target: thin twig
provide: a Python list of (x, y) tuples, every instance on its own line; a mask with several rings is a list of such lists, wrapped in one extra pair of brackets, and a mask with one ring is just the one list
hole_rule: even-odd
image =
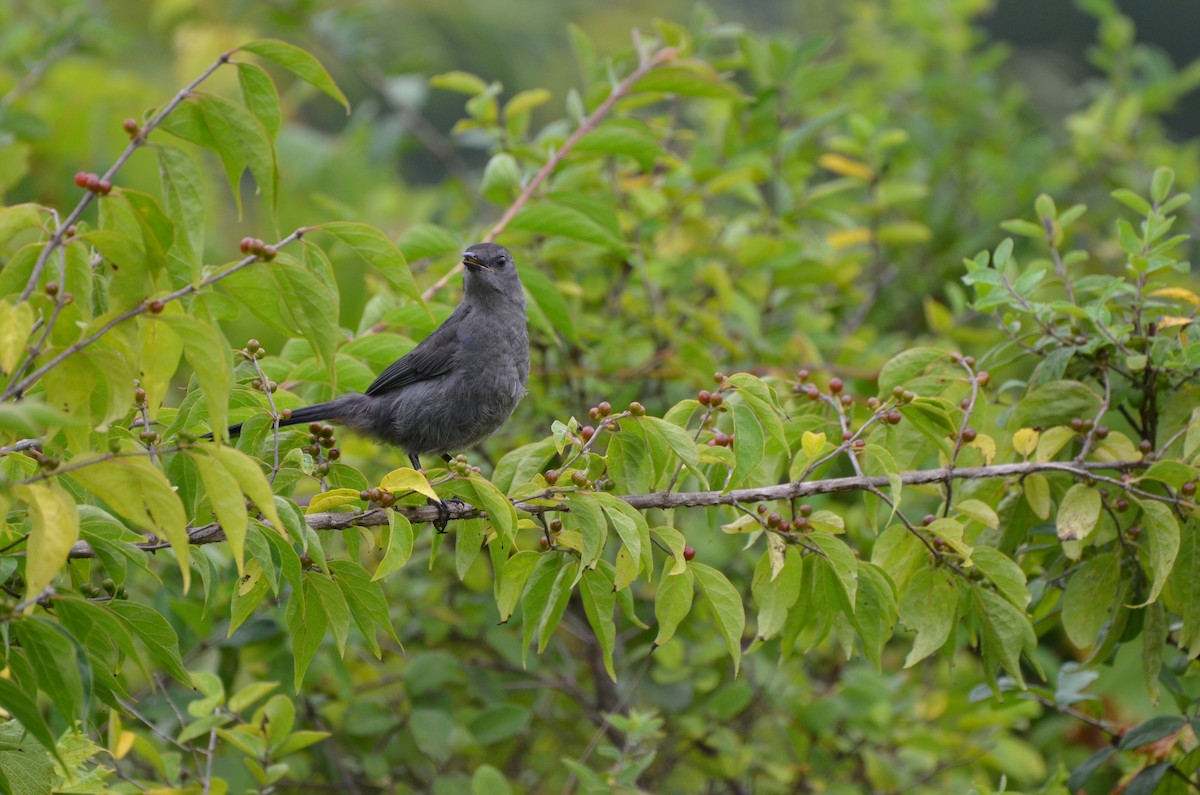
[[(537, 190), (584, 135), (591, 131), (608, 113), (616, 101), (627, 95), (637, 81), (661, 64), (674, 58), (677, 54), (677, 49), (668, 47), (643, 57), (638, 66), (630, 75), (616, 85), (605, 100), (590, 114), (581, 121), (579, 125), (558, 149), (554, 151), (501, 217), (483, 238), (483, 242), (493, 242), (506, 228), (529, 201)], [(428, 301), (463, 269), (461, 261), (422, 293), (422, 300)]]
[[(223, 54), (194, 80), (178, 92), (173, 99), (140, 128), (138, 133), (109, 169), (100, 178), (110, 180), (121, 169), (137, 149), (146, 144), (146, 137), (204, 81), (223, 65), (229, 62), (233, 50)], [(70, 214), (52, 236), (39, 255), (25, 287), (18, 298), (18, 302), (26, 300), (33, 291), (50, 256), (63, 242), (66, 230), (75, 224), (87, 208), (97, 197), (96, 192), (87, 191)]]
[[(44, 375), (70, 356), (93, 344), (113, 328), (125, 321), (148, 312), (152, 302), (144, 301), (109, 320), (94, 333), (62, 350), (50, 360), (18, 383), (11, 383), (0, 398), (3, 401), (22, 394)], [(224, 270), (209, 275), (197, 283), (188, 285), (156, 300), (155, 305), (168, 303), (192, 294), (237, 272), (261, 260), (257, 255), (251, 255)], [(308, 229), (302, 226), (275, 244), (274, 248), (278, 249), (300, 239)]]

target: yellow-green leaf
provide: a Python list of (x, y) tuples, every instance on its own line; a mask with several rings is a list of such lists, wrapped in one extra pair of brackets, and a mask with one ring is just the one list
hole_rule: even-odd
[(69, 551), (79, 536), (79, 518), (75, 503), (61, 487), (52, 483), (39, 483), (30, 485), (14, 487), (13, 492), (16, 497), (29, 505), (32, 530), (27, 543), (27, 554), (25, 576), (26, 586), (25, 599), (33, 599), (40, 595), (67, 562)]

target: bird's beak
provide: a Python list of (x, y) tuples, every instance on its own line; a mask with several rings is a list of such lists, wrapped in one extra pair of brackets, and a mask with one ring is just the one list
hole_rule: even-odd
[(490, 267), (477, 257), (469, 253), (463, 255), (462, 262), (465, 266), (472, 270), (477, 270), (481, 269), (486, 270), (490, 270)]

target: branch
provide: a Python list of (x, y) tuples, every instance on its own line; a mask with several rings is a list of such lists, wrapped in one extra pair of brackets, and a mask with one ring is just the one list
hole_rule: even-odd
[[(610, 110), (617, 100), (627, 95), (636, 82), (663, 62), (673, 59), (677, 54), (676, 48), (665, 48), (642, 58), (637, 68), (628, 76), (614, 87), (612, 91), (596, 109), (582, 120), (577, 128), (551, 156), (525, 187), (516, 199), (483, 238), (483, 242), (491, 242), (502, 233), (529, 201), (537, 190), (584, 135), (591, 131)], [(422, 293), (422, 300), (428, 301), (462, 270), (463, 266), (460, 262)]]
[[(890, 486), (887, 476), (856, 476), (813, 481), (798, 481), (776, 485), (726, 491), (686, 492), (661, 492), (618, 496), (635, 509), (734, 506), (738, 503), (753, 503), (809, 497), (813, 495), (876, 490)], [(959, 480), (970, 480), (1024, 476), (1041, 472), (1057, 472), (1110, 483), (1140, 497), (1177, 505), (1195, 506), (1190, 502), (1141, 490), (1119, 479), (1096, 474), (1101, 471), (1127, 472), (1147, 468), (1150, 464), (1140, 461), (1118, 461), (1114, 462), (1030, 462), (950, 469), (944, 468), (906, 472), (898, 476), (904, 485), (944, 483), (948, 477)], [(315, 530), (340, 530), (355, 526), (370, 527), (388, 524), (388, 509), (376, 508), (363, 511), (313, 513), (305, 517), (309, 527)], [(433, 506), (398, 506), (394, 508), (413, 523), (434, 522), (447, 513), (450, 520), (486, 517), (486, 512), (465, 502), (446, 502), (444, 509)], [(189, 530), (189, 542), (194, 545), (216, 543), (226, 540), (220, 524), (213, 523)], [(515, 507), (528, 514), (569, 511), (567, 504), (535, 505), (518, 502)], [(79, 541), (70, 549), (69, 558), (93, 558), (96, 552), (84, 541)], [(164, 541), (132, 545), (148, 552), (169, 546)], [(575, 489), (551, 489), (539, 497), (552, 497)]]
[[(171, 293), (154, 302), (145, 301), (123, 312), (110, 320), (94, 333), (62, 350), (50, 360), (18, 383), (11, 383), (0, 398), (3, 401), (22, 394), (44, 375), (67, 358), (94, 343), (114, 327), (127, 320), (150, 311), (151, 304), (165, 304), (187, 296), (223, 279), (260, 260), (259, 255), (255, 254), (247, 257), (225, 270), (211, 274), (195, 284), (190, 284)], [(299, 239), (308, 229), (302, 226), (275, 244), (276, 250)]]
[[(170, 102), (156, 113), (138, 132), (114, 163), (100, 178), (110, 180), (122, 168), (136, 150), (146, 144), (146, 137), (197, 88), (199, 84), (212, 75), (216, 70), (229, 61), (232, 51), (223, 54), (199, 76), (184, 88), (180, 90)], [(18, 302), (26, 300), (35, 288), (51, 254), (62, 245), (67, 229), (74, 225), (98, 195), (88, 189), (70, 214), (54, 233), (38, 257), (25, 287), (18, 298)]]

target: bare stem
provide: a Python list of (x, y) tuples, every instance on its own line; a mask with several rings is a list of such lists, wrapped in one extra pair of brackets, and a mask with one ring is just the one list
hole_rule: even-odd
[[(617, 100), (628, 95), (634, 84), (646, 74), (661, 64), (674, 58), (678, 54), (675, 48), (664, 48), (642, 58), (637, 68), (628, 76), (616, 85), (605, 100), (590, 114), (581, 121), (579, 125), (557, 150), (553, 152), (540, 170), (535, 174), (516, 199), (483, 238), (483, 242), (493, 242), (507, 227), (515, 217), (526, 205), (541, 185), (557, 167), (583, 136), (592, 130), (608, 113)], [(427, 301), (444, 288), (449, 281), (463, 269), (462, 263), (458, 263), (435, 283), (423, 292), (422, 299)]]

